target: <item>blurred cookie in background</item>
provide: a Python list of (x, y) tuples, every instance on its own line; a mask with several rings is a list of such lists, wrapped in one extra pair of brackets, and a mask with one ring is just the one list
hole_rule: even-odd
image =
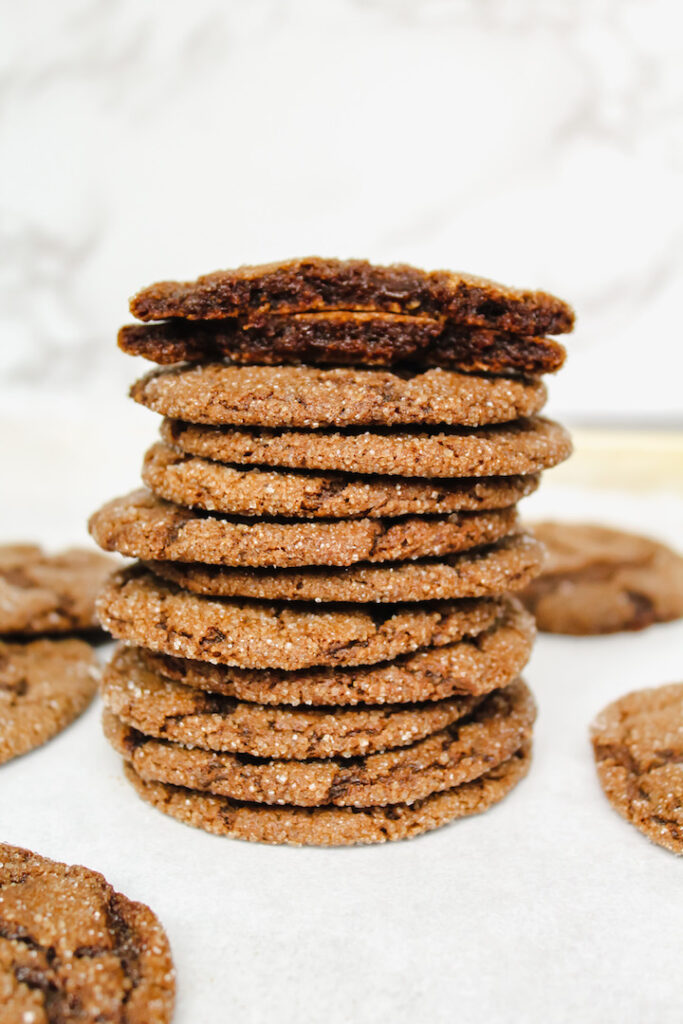
[(655, 623), (673, 620), (683, 616), (683, 557), (665, 545), (649, 538), (596, 524), (546, 521), (529, 524), (535, 535), (545, 546), (548, 554), (543, 572), (520, 594), (523, 601), (536, 618), (538, 629), (545, 632), (578, 635), (599, 634), (642, 629)]

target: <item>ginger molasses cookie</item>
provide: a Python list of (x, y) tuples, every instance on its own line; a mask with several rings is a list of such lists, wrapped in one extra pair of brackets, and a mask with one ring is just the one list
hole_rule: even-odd
[(683, 684), (674, 684), (630, 693), (606, 707), (592, 724), (591, 733), (599, 779), (610, 802), (619, 813), (654, 842), (677, 854), (683, 854)]
[(50, 555), (37, 545), (26, 543), (0, 545), (0, 634), (23, 634), (56, 633), (95, 629), (98, 625), (93, 612), (95, 596), (108, 575), (116, 566), (116, 562), (99, 552), (76, 548)]
[(118, 651), (103, 673), (102, 696), (106, 707), (126, 724), (147, 736), (170, 740), (188, 747), (217, 751), (228, 751), (262, 757), (305, 759), (335, 756), (351, 757), (389, 748), (404, 746), (442, 729), (471, 712), (481, 698), (470, 695), (417, 704), (336, 707), (274, 706), (242, 701), (185, 686), (151, 672), (137, 655), (124, 649)]
[(501, 611), (501, 600), (441, 602), (420, 606), (338, 606), (323, 610), (306, 605), (211, 599), (188, 593), (137, 566), (115, 574), (108, 581), (96, 602), (101, 624), (118, 639), (170, 655), (249, 668), (301, 669), (315, 665), (360, 665), (386, 661), (426, 646), (441, 646), (481, 632), (495, 622)]
[(545, 522), (533, 524), (534, 533), (548, 549), (548, 558), (540, 576), (530, 584), (522, 598), (536, 617), (539, 629), (546, 632), (583, 635), (642, 629), (654, 623), (672, 620), (683, 616), (683, 557), (664, 545), (649, 538), (594, 524)]
[(361, 366), (436, 366), (461, 371), (534, 377), (560, 369), (566, 354), (562, 345), (550, 338), (525, 336), (426, 317), (386, 313), (336, 311), (292, 314), (260, 314), (255, 322), (239, 318), (208, 321), (171, 320), (158, 323), (125, 325), (118, 333), (118, 346), (129, 354), (142, 356), (161, 365), (183, 362), (213, 362), (226, 359), (237, 364), (355, 364)]
[(484, 699), (466, 718), (409, 745), (360, 757), (297, 761), (249, 758), (182, 746), (177, 743), (148, 737), (106, 711), (103, 721), (106, 737), (144, 780), (167, 783), (234, 799), (270, 804), (365, 806), (410, 802), (473, 780), (511, 757), (529, 737), (535, 713), (533, 699), (525, 684), (520, 681)]
[(4, 1021), (17, 1024), (33, 1022), (119, 1022), (129, 1024), (168, 1024), (172, 1018), (175, 984), (174, 970), (166, 934), (152, 910), (114, 891), (101, 874), (83, 867), (55, 862), (24, 849), (0, 843), (0, 999)]
[(134, 400), (158, 413), (190, 422), (211, 425), (241, 425), (306, 428), (409, 424), (456, 424), (474, 427), (487, 424), (510, 421), (540, 412), (548, 395), (541, 381), (461, 374), (441, 369), (400, 373), (377, 369), (338, 368), (323, 369), (306, 366), (238, 366), (222, 363), (211, 363), (194, 366), (183, 365), (154, 370), (132, 385), (130, 393)]
[(561, 425), (541, 417), (534, 417), (511, 424), (488, 426), (474, 431), (465, 429), (392, 431), (255, 430), (194, 425), (177, 420), (164, 420), (161, 430), (163, 439), (180, 450), (206, 458), (228, 463), (415, 477), (484, 477), (534, 474), (564, 461), (573, 451), (569, 435)]
[(154, 573), (192, 592), (218, 597), (247, 597), (260, 599), (317, 602), (374, 602), (391, 603), (494, 596), (499, 593), (521, 590), (538, 573), (543, 563), (543, 548), (531, 534), (514, 533), (491, 545), (480, 547), (440, 560), (405, 562), (374, 566), (365, 564), (338, 569), (320, 566), (310, 569), (236, 569), (193, 563), (161, 561), (145, 563)]
[(0, 764), (41, 745), (63, 730), (87, 708), (96, 692), (99, 675), (96, 657), (91, 647), (77, 638), (31, 640), (24, 643), (7, 643), (0, 641)]
[(321, 310), (380, 311), (415, 315), (424, 314), (467, 324), (533, 335), (560, 333), (573, 329), (574, 315), (570, 306), (546, 292), (510, 288), (477, 276), (442, 270), (428, 272), (403, 264), (380, 266), (361, 260), (344, 260), (309, 257), (268, 264), (218, 271), (203, 276), (192, 282), (160, 282), (144, 289), (131, 299), (130, 310), (136, 318), (145, 321), (174, 317), (208, 320), (242, 315), (252, 319), (264, 312), (294, 313)]
[(272, 806), (250, 802), (240, 802), (158, 782), (145, 782), (129, 764), (125, 766), (126, 775), (142, 798), (160, 810), (182, 822), (218, 835), (271, 844), (336, 846), (377, 843), (414, 837), (460, 818), (483, 812), (506, 796), (526, 775), (530, 766), (531, 748), (527, 742), (506, 761), (474, 780), (414, 802), (364, 808), (324, 806), (320, 807)]
[(234, 515), (275, 516), (310, 518), (392, 517), (413, 514), (445, 514), (455, 511), (475, 511), (512, 506), (537, 488), (539, 475), (456, 480), (443, 480), (314, 473), (229, 465), (181, 452), (166, 443), (156, 443), (145, 454), (142, 476), (144, 483), (160, 497), (183, 506)]
[(252, 670), (181, 658), (141, 648), (129, 649), (154, 673), (189, 686), (263, 704), (299, 704), (319, 706), (420, 702), (441, 699), (460, 694), (482, 695), (506, 686), (521, 673), (529, 658), (535, 633), (534, 618), (513, 598), (501, 601), (499, 617), (488, 629), (450, 644), (425, 649), (382, 663), (351, 668), (322, 666), (304, 670), (285, 672), (270, 669)]
[(93, 537), (102, 548), (146, 560), (167, 560), (238, 566), (348, 565), (360, 561), (379, 562), (441, 555), (489, 543), (510, 533), (518, 525), (515, 508), (470, 512), (456, 512), (444, 517), (416, 516), (382, 520), (377, 518), (285, 521), (256, 518), (246, 519), (222, 517), (172, 504), (143, 489), (107, 503), (90, 518), (89, 527)]

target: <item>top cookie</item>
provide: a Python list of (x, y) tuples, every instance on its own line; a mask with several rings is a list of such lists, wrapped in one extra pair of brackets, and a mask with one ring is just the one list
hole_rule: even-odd
[(210, 321), (169, 320), (159, 323), (126, 325), (119, 330), (118, 344), (123, 351), (162, 364), (181, 362), (208, 362), (226, 359), (238, 364), (265, 364), (294, 363), (376, 366), (436, 366), (466, 372), (481, 372), (534, 377), (560, 369), (566, 356), (563, 346), (549, 338), (537, 338), (418, 316), (384, 313), (336, 311), (292, 314), (260, 314), (256, 323), (239, 318)]
[(511, 421), (534, 414), (544, 406), (547, 395), (545, 386), (539, 381), (466, 375), (435, 369), (420, 373), (392, 373), (388, 371), (344, 368), (322, 369), (305, 366), (231, 366), (219, 362), (190, 367), (184, 365), (152, 371), (131, 386), (130, 395), (138, 402), (159, 413), (193, 423), (215, 425), (250, 425), (268, 427), (305, 427), (413, 424), (454, 424), (474, 427), (486, 424)]
[(683, 558), (667, 547), (649, 538), (598, 525), (581, 523), (541, 522), (533, 526), (534, 532), (547, 548), (549, 557), (540, 576), (529, 585), (521, 598), (536, 617), (539, 629), (547, 632), (582, 635), (641, 629), (657, 622), (668, 621), (683, 616)]
[(0, 843), (0, 1001), (4, 1023), (78, 1021), (87, 1024), (106, 1021), (133, 1024), (167, 1024), (172, 1016), (175, 984), (174, 971), (167, 937), (157, 918), (145, 904), (137, 903), (114, 891), (101, 874), (82, 867), (55, 862), (23, 849)]
[(575, 314), (567, 304), (547, 293), (510, 288), (479, 277), (444, 270), (428, 272), (403, 264), (377, 266), (363, 260), (342, 260), (311, 257), (301, 259), (214, 272), (191, 282), (160, 282), (140, 291), (131, 301), (130, 310), (136, 318), (146, 321), (171, 317), (208, 320), (270, 312), (297, 313), (319, 310), (373, 311), (447, 318), (461, 323), (538, 336), (547, 333), (563, 333), (572, 329)]
[(94, 609), (95, 597), (105, 579), (117, 565), (113, 560), (95, 551), (74, 548), (54, 555), (48, 555), (36, 544), (18, 544), (0, 545), (0, 634), (26, 634), (57, 633), (99, 628)]

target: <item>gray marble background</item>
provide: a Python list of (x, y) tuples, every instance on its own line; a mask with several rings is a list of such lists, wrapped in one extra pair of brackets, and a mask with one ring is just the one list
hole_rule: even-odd
[(155, 3), (143, 0), (4, 0), (0, 49), (0, 401), (22, 403), (37, 395), (87, 412), (132, 380), (139, 368), (115, 349), (115, 328), (127, 319), (126, 298), (140, 286), (163, 277), (188, 277), (223, 266), (315, 253), (465, 269), (523, 286), (546, 287), (574, 302), (580, 317), (567, 368), (552, 385), (552, 410), (573, 420), (670, 421), (680, 417), (683, 362), (679, 317), (683, 255), (683, 63), (680, 45), (680, 5), (673, 0), (184, 0)]

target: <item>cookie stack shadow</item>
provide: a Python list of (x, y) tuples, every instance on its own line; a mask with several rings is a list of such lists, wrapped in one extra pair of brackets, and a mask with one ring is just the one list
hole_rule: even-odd
[(142, 798), (181, 821), (223, 835), (273, 843), (340, 845), (406, 838), (486, 809), (507, 794), (528, 771), (535, 706), (521, 673), (532, 649), (535, 622), (514, 596), (541, 570), (543, 548), (519, 526), (515, 504), (537, 487), (540, 472), (567, 457), (571, 442), (561, 426), (539, 416), (547, 394), (540, 376), (561, 366), (565, 351), (545, 334), (571, 330), (572, 310), (551, 295), (513, 290), (465, 275), (313, 259), (215, 273), (188, 284), (165, 282), (138, 293), (130, 307), (143, 323), (121, 329), (119, 346), (163, 365), (132, 386), (135, 400), (164, 416), (160, 440), (144, 455), (143, 489), (113, 501), (92, 516), (89, 528), (99, 545), (139, 560), (110, 579), (97, 603), (102, 624), (122, 642), (104, 673), (104, 733), (125, 761), (127, 776)]

